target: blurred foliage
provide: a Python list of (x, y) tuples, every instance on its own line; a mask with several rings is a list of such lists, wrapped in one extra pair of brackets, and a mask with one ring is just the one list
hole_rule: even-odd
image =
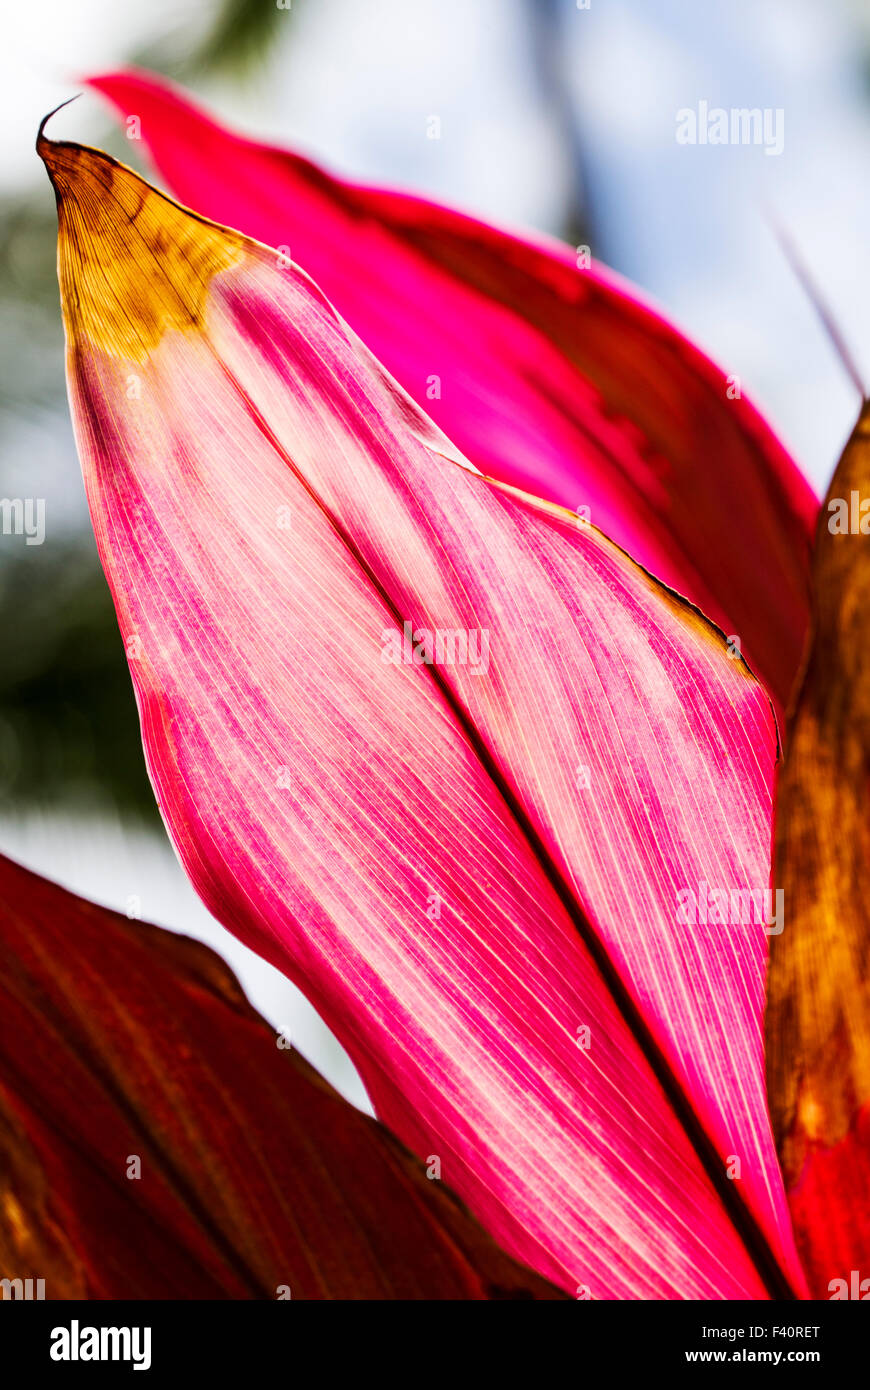
[(193, 60), (196, 66), (233, 75), (248, 75), (266, 59), (274, 42), (282, 31), (280, 26), (287, 23), (304, 0), (284, 0), (284, 7), (280, 9), (275, 0), (223, 0), (215, 23)]
[(0, 536), (0, 624), (6, 637), (0, 672), (0, 809), (30, 802), (101, 803), (157, 814), (144, 763), (135, 701), (111, 598), (92, 542), (26, 546), (18, 536)]
[[(525, 13), (529, 28), (529, 49), (541, 93), (558, 136), (568, 154), (571, 174), (571, 182), (560, 233), (568, 243), (575, 246), (591, 244), (594, 238), (587, 196), (587, 176), (585, 148), (574, 103), (572, 77), (567, 63), (563, 27), (567, 9), (562, 0), (527, 0)], [(601, 255), (599, 240), (596, 235), (595, 255)]]
[(63, 334), (59, 318), (56, 270), (56, 216), (53, 198), (46, 184), (46, 197), (31, 199), (23, 197), (0, 201), (0, 411), (31, 414), (63, 399)]
[[(134, 697), (111, 600), (89, 528), (75, 526), (77, 516), (84, 520), (80, 477), (67, 411), (56, 268), (56, 213), (48, 182), (34, 196), (0, 200), (0, 498), (20, 490), (21, 471), (10, 450), (21, 447), (21, 427), (30, 427), (36, 440), (45, 440), (61, 459), (68, 452), (68, 469), (46, 495), (46, 535), (43, 545), (27, 545), (22, 536), (0, 534), (0, 631), (4, 636), (0, 666), (0, 811), (48, 801), (70, 805), (102, 803), (157, 814), (145, 770)], [(42, 491), (48, 481), (42, 460), (34, 460), (33, 475)], [(13, 470), (19, 479), (18, 490), (10, 486)]]
[(282, 7), (274, 0), (221, 0), (214, 17), (203, 36), (193, 41), (186, 26), (166, 34), (132, 56), (134, 63), (178, 80), (188, 81), (202, 75), (219, 74), (239, 81), (252, 78), (269, 58), (273, 47), (304, 0), (283, 0)]

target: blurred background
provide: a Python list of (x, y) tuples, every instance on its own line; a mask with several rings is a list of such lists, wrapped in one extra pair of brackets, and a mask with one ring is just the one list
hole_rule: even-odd
[[(253, 1002), (350, 1100), (367, 1103), (350, 1061), (296, 990), (215, 924), (188, 886), (160, 825), (144, 769), (132, 690), (108, 592), (97, 560), (66, 408), (56, 273), (54, 199), (32, 145), (41, 116), (76, 92), (78, 76), (136, 62), (183, 81), (227, 123), (299, 150), (351, 177), (415, 188), (501, 223), (534, 226), (592, 246), (592, 253), (638, 283), (741, 383), (777, 429), (818, 491), (823, 491), (859, 404), (770, 228), (773, 218), (798, 246), (866, 376), (870, 376), (870, 262), (864, 240), (870, 220), (870, 4), (865, 0), (488, 0), (283, 0), (154, 0), (147, 6), (120, 6), (116, 0), (43, 0), (5, 10), (0, 68), (0, 497), (45, 498), (45, 542), (29, 547), (21, 535), (0, 535), (0, 850), (86, 896), (127, 913), (207, 940), (231, 963)], [(707, 105), (782, 110), (783, 151), (771, 156), (759, 145), (680, 145), (675, 138), (676, 112)], [(130, 163), (132, 147), (90, 94), (56, 117), (51, 133), (98, 144)], [(441, 139), (427, 139), (427, 121), (441, 120)]]

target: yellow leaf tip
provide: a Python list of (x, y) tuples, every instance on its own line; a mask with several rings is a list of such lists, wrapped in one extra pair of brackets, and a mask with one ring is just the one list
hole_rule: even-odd
[(55, 190), (58, 207), (59, 239), (58, 268), (65, 319), (71, 344), (84, 343), (111, 356), (142, 363), (170, 330), (199, 330), (203, 325), (207, 292), (213, 276), (241, 260), (245, 239), (238, 233), (206, 221), (178, 205), (124, 165), (99, 150), (73, 143), (49, 141), (42, 122), (36, 144)]

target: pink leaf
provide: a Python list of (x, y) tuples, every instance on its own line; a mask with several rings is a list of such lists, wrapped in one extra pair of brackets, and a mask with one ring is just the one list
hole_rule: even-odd
[(760, 1029), (766, 937), (760, 923), (680, 925), (677, 895), (685, 888), (760, 890), (768, 884), (770, 793), (776, 735), (767, 697), (713, 629), (596, 531), (567, 513), (488, 482), (473, 469), (375, 361), (306, 276), (276, 252), (189, 215), (97, 151), (40, 142), (57, 192), (71, 401), (95, 529), (130, 660), (150, 771), (164, 817), (190, 877), (215, 915), (303, 987), (356, 1060), (381, 1117), (458, 1191), (506, 1249), (566, 1288), (587, 1287), (594, 1297), (757, 1297), (800, 1281), (764, 1102)]
[(89, 79), (122, 113), (134, 115), (156, 165), (178, 197), (197, 211), (279, 248), (285, 245), (387, 368), (483, 472), (586, 514), (648, 569), (696, 603), (728, 633), (739, 637), (747, 659), (784, 707), (799, 660), (808, 614), (808, 554), (817, 503), (804, 479), (739, 388), (629, 288), (604, 269), (578, 268), (576, 251), (549, 239), (518, 237), (415, 197), (342, 182), (297, 155), (238, 137), (217, 125), (168, 84), (145, 73), (129, 72)]

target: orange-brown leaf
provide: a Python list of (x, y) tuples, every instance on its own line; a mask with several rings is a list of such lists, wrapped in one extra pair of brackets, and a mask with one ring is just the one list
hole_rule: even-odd
[(815, 1296), (840, 1295), (834, 1280), (850, 1281), (852, 1269), (870, 1280), (870, 900), (866, 880), (870, 861), (870, 514), (867, 535), (861, 531), (861, 500), (870, 498), (870, 404), (865, 406), (835, 474), (820, 521), (815, 554), (813, 628), (802, 685), (794, 705), (777, 795), (775, 865), (776, 885), (784, 891), (785, 930), (772, 940), (766, 1027), (769, 1102), (799, 1246)]

